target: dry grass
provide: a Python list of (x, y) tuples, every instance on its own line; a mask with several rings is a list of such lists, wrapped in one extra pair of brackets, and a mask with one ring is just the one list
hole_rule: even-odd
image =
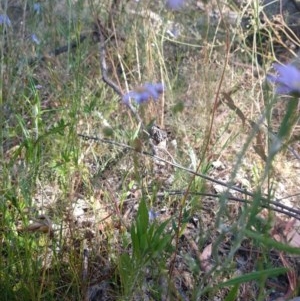
[[(275, 240), (286, 238), (288, 229), (294, 225), (288, 214), (275, 214), (273, 201), (278, 200), (292, 209), (298, 207), (299, 159), (285, 148), (272, 159), (270, 153), (270, 131), (276, 133), (284, 117), (287, 100), (275, 99), (265, 81), (265, 75), (274, 57), (266, 53), (260, 66), (257, 62), (255, 49), (247, 47), (241, 36), (244, 32), (229, 18), (231, 6), (218, 2), (188, 2), (181, 12), (168, 12), (162, 2), (95, 3), (91, 1), (48, 1), (41, 3), (41, 13), (34, 11), (32, 2), (7, 1), (2, 8), (12, 20), (12, 28), (1, 27), (1, 146), (1, 181), (0, 234), (1, 238), (0, 287), (4, 289), (3, 300), (268, 300), (297, 295), (298, 255), (290, 258), (289, 253), (297, 252), (287, 243), (277, 245)], [(138, 123), (134, 115), (102, 78), (99, 48), (99, 29), (105, 37), (105, 58), (108, 76), (123, 94), (146, 82), (163, 82), (167, 89), (157, 103), (151, 101), (136, 108), (142, 123)], [(159, 159), (152, 156), (153, 144), (148, 137), (155, 123), (169, 139), (153, 147)], [(296, 123), (285, 144), (299, 152), (299, 127)], [(34, 43), (30, 37), (34, 32), (41, 44)], [(275, 270), (286, 266), (290, 271)]]

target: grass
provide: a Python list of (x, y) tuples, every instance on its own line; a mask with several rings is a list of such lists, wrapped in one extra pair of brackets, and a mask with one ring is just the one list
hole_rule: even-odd
[[(120, 4), (108, 2), (83, 1), (50, 1), (41, 3), (41, 11), (34, 11), (34, 1), (16, 2), (3, 1), (1, 13), (9, 15), (13, 26), (0, 25), (1, 52), (0, 153), (1, 170), (0, 223), (0, 283), (2, 300), (212, 300), (266, 300), (272, 296), (290, 298), (298, 294), (297, 267), (299, 251), (287, 237), (299, 216), (297, 205), (299, 160), (290, 150), (299, 151), (298, 100), (287, 100), (274, 95), (264, 79), (275, 54), (274, 50), (257, 56), (259, 43), (264, 42), (255, 6), (253, 10), (255, 24), (250, 35), (256, 41), (248, 46), (238, 25), (231, 27), (226, 18), (230, 1), (224, 5), (218, 1), (205, 4), (205, 13), (191, 1), (179, 12), (168, 11), (161, 1)], [(150, 101), (140, 106), (125, 107), (119, 95), (133, 89), (146, 82), (163, 82), (166, 89), (158, 102)], [(168, 142), (157, 145), (148, 138), (154, 123), (168, 133)], [(174, 38), (169, 32), (175, 23), (181, 34)], [(277, 147), (273, 132), (283, 141), (283, 147)], [(223, 17), (215, 19), (209, 13), (217, 11)], [(36, 35), (38, 44), (30, 38), (32, 34)], [(100, 28), (106, 43), (101, 42)], [(241, 10), (238, 17), (247, 13)], [(274, 29), (271, 23), (268, 34)]]

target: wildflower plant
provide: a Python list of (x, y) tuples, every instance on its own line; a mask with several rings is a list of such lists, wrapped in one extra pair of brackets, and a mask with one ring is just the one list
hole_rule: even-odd
[(286, 65), (274, 64), (274, 68), (277, 73), (276, 75), (270, 74), (267, 76), (267, 80), (271, 83), (275, 84), (276, 86), (276, 91), (275, 89), (276, 94), (285, 95), (290, 94), (288, 95), (300, 96), (300, 71), (298, 68), (291, 64)]
[(38, 14), (40, 14), (42, 9), (41, 4), (39, 3), (34, 3), (33, 6), (34, 13), (35, 12)]
[(39, 43), (41, 43), (36, 34), (32, 34), (31, 36), (31, 40), (34, 44), (39, 45), (41, 44)]
[(276, 85), (275, 92), (278, 96), (283, 95), (289, 95), (293, 97), (287, 102), (284, 116), (279, 127), (276, 137), (273, 137), (272, 142), (270, 147), (270, 151), (271, 159), (280, 149), (281, 151), (284, 141), (289, 141), (291, 133), (299, 118), (297, 111), (300, 94), (300, 70), (295, 66), (291, 63), (286, 65), (274, 64), (274, 68), (277, 74), (271, 74), (267, 75), (267, 80), (271, 83)]
[(145, 84), (139, 87), (134, 90), (130, 91), (123, 96), (122, 99), (125, 104), (129, 103), (130, 99), (134, 99), (137, 104), (141, 104), (148, 101), (152, 99), (155, 101), (157, 101), (159, 97), (164, 91), (164, 87), (162, 83), (145, 83)]
[(183, 0), (167, 0), (167, 3), (166, 4), (169, 9), (176, 10), (180, 10), (183, 6), (185, 1)]
[(154, 222), (152, 215), (152, 210), (148, 211), (145, 201), (141, 200), (138, 210), (135, 222), (131, 227), (132, 255), (125, 253), (120, 256), (119, 264), (118, 268), (125, 296), (129, 297), (138, 290), (137, 286), (140, 282), (140, 278), (144, 278), (143, 274), (145, 274), (145, 268), (151, 267), (150, 271), (155, 271), (157, 268), (166, 269), (166, 266), (160, 267), (154, 267), (158, 263), (157, 258), (162, 258), (170, 252), (171, 248), (172, 235), (167, 229), (170, 220), (168, 220), (160, 224)]
[(11, 27), (12, 23), (11, 25), (11, 21), (9, 17), (5, 14), (0, 14), (0, 26), (6, 26)]

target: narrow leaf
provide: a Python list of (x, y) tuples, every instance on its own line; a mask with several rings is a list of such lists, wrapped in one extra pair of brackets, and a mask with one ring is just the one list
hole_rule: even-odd
[(219, 288), (233, 285), (237, 285), (243, 283), (255, 280), (259, 280), (263, 277), (272, 277), (280, 275), (285, 273), (289, 270), (285, 268), (274, 268), (272, 269), (268, 269), (254, 272), (243, 275), (239, 277), (236, 277), (220, 284), (218, 286)]

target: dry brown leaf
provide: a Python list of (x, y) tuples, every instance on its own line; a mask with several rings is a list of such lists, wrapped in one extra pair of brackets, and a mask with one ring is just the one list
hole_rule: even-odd
[(210, 261), (212, 253), (212, 244), (210, 244), (206, 246), (202, 252), (199, 257), (200, 261), (201, 269), (205, 272), (209, 272), (211, 270), (212, 266), (210, 263)]
[(298, 248), (300, 247), (300, 221), (299, 221), (295, 219), (291, 219), (288, 221), (283, 220), (278, 217), (277, 217), (275, 225), (271, 233), (272, 237), (277, 241), (284, 243), (286, 243), (290, 246)]
[(283, 252), (280, 252), (279, 255), (280, 258), (284, 267), (288, 268), (287, 276), (289, 281), (289, 288), (286, 294), (285, 293), (285, 298), (288, 298), (294, 295), (295, 290), (296, 292), (297, 286), (297, 275), (294, 269), (293, 270), (289, 263), (285, 258)]
[(247, 119), (241, 110), (235, 105), (233, 100), (230, 95), (230, 93), (223, 92), (224, 102), (232, 111), (234, 111), (241, 120), (243, 125), (244, 126)]
[(189, 244), (190, 248), (194, 251), (200, 263), (200, 265), (201, 269), (205, 272), (209, 272), (211, 270), (212, 266), (210, 263), (210, 261), (212, 253), (212, 244), (207, 245), (203, 250), (201, 254), (198, 250), (198, 247), (194, 240), (192, 239), (188, 239)]
[(286, 223), (286, 226), (283, 233), (285, 237), (285, 240), (290, 246), (299, 248), (300, 246), (300, 236), (299, 231), (300, 225), (300, 221), (299, 221), (295, 219), (291, 219), (290, 221)]

